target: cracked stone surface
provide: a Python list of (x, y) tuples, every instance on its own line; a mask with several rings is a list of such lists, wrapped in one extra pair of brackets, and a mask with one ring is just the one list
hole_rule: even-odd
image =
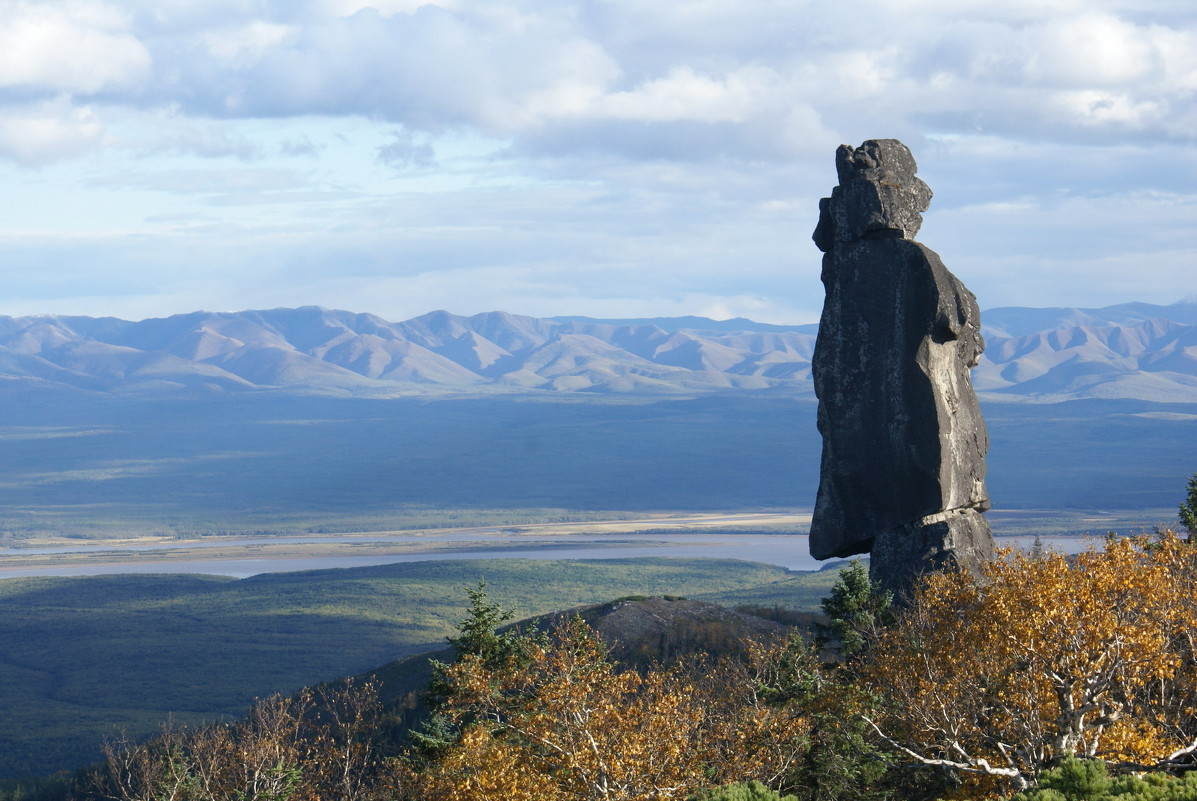
[(988, 436), (968, 374), (983, 350), (978, 303), (972, 293), (946, 268), (936, 253), (914, 240), (933, 193), (916, 174), (916, 163), (908, 148), (896, 139), (868, 140), (857, 149), (842, 144), (835, 155), (839, 184), (820, 203), (820, 218), (813, 239), (824, 253), (821, 278), (827, 290), (813, 363), (815, 389), (819, 400), (818, 423), (823, 439), (820, 483), (810, 535), (811, 556), (821, 559), (871, 553), (870, 575), (902, 599), (922, 572), (959, 566), (974, 570), (993, 556), (993, 538), (982, 514), (990, 506), (984, 478)]

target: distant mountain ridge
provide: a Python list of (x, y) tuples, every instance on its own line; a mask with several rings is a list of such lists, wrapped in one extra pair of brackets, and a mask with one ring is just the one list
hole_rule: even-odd
[[(818, 326), (776, 326), (744, 320), (716, 321), (696, 317), (608, 320), (574, 317), (540, 319), (497, 311), (465, 317), (438, 310), (397, 324), (373, 315), (309, 307), (224, 313), (198, 312), (140, 321), (70, 316), (0, 317), (0, 387), (71, 388), (107, 393), (284, 391), (355, 396), (458, 392), (517, 393), (538, 392), (672, 395), (734, 390), (767, 390), (800, 396), (814, 395), (809, 370)], [(1191, 300), (1168, 306), (1130, 303), (1099, 309), (998, 308), (983, 313), (987, 349), (973, 376), (978, 391), (996, 398), (1054, 400), (1094, 397), (1197, 403), (1197, 303)]]

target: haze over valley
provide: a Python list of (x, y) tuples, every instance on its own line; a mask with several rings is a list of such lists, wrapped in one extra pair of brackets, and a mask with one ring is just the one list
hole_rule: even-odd
[[(439, 311), (397, 324), (369, 315), (307, 307), (236, 313), (198, 313), (136, 322), (107, 318), (41, 316), (0, 319), (0, 396), (9, 412), (2, 428), (7, 457), (0, 466), (0, 534), (9, 544), (50, 536), (101, 537), (259, 531), (278, 533), (386, 529), (437, 510), (504, 510), (510, 521), (583, 513), (809, 508), (814, 502), (820, 445), (808, 365), (817, 330), (685, 317), (644, 320), (537, 319), (496, 312), (466, 318)], [(1191, 471), (1190, 448), (1197, 419), (1197, 303), (1162, 306), (1132, 303), (1101, 309), (994, 309), (984, 314), (988, 347), (974, 375), (991, 432), (989, 481), (997, 510), (1169, 509)]]

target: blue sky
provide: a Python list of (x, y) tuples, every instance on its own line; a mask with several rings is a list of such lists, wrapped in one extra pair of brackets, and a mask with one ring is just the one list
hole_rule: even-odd
[(449, 0), (428, 4), (416, 0), (0, 0), (0, 314), (80, 314), (138, 319), (191, 311), (322, 305), (402, 320), (431, 310), (615, 317), (695, 314), (786, 323), (813, 322), (822, 303), (818, 252), (810, 241), (819, 199), (834, 185), (836, 145), (894, 136), (910, 145), (935, 196), (920, 236), (977, 295), (982, 306), (1098, 306), (1134, 300), (1169, 304), (1197, 292), (1197, 5), (1190, 0), (839, 0)]

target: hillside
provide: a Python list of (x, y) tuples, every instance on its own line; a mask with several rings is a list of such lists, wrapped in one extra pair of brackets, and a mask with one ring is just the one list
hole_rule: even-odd
[[(0, 732), (0, 778), (73, 768), (97, 757), (103, 740), (122, 732), (142, 737), (167, 719), (185, 723), (242, 714), (252, 699), (349, 674), (367, 672), (398, 657), (437, 649), (460, 622), (469, 602), (465, 590), (485, 579), (490, 598), (522, 616), (537, 616), (636, 593), (683, 595), (730, 605), (747, 603), (815, 610), (836, 576), (835, 570), (802, 574), (751, 562), (672, 559), (549, 561), (507, 560), (427, 562), (352, 569), (271, 574), (240, 580), (217, 577), (155, 575), (5, 580), (0, 585), (0, 703), (7, 725)], [(700, 609), (689, 614), (688, 632), (702, 635), (712, 614)], [(635, 627), (648, 639), (661, 630), (643, 622)]]
[[(810, 364), (818, 327), (764, 325), (741, 319), (719, 322), (696, 317), (631, 320), (600, 320), (576, 317), (543, 319), (493, 312), (466, 317), (438, 311), (396, 324), (368, 314), (307, 307), (230, 313), (198, 312), (135, 322), (116, 319), (61, 316), (0, 317), (0, 381), (9, 391), (65, 388), (123, 395), (201, 394), (278, 390), (361, 397), (454, 392), (672, 395), (733, 390), (769, 390), (811, 397)], [(1197, 401), (1197, 303), (1191, 301), (1165, 306), (1134, 303), (1098, 309), (995, 309), (982, 314), (988, 347), (974, 375), (978, 391), (1003, 398), (1045, 400), (1116, 398), (1172, 402)]]
[[(540, 618), (529, 618), (505, 627), (524, 631), (549, 629), (576, 614), (602, 638), (614, 660), (641, 668), (656, 664), (669, 664), (699, 653), (721, 656), (743, 654), (748, 640), (763, 642), (784, 636), (794, 624), (810, 629), (820, 617), (817, 601), (781, 599), (789, 608), (777, 604), (770, 609), (786, 617), (786, 624), (751, 613), (763, 607), (746, 606), (737, 608), (674, 596), (630, 596), (603, 603), (577, 607)], [(450, 646), (435, 651), (407, 656), (363, 674), (377, 681), (383, 702), (402, 711), (404, 721), (410, 725), (422, 715), (424, 694), (433, 673), (430, 661), (451, 662), (456, 654)], [(826, 592), (840, 571), (834, 569), (800, 576), (785, 585), (791, 589), (798, 581)]]
[(983, 314), (987, 349), (973, 375), (974, 385), (982, 395), (1053, 400), (1087, 397), (1186, 402), (1197, 398), (1197, 303), (1189, 302), (1163, 307), (1137, 303), (1122, 304), (1101, 309), (1041, 309), (999, 308)]

